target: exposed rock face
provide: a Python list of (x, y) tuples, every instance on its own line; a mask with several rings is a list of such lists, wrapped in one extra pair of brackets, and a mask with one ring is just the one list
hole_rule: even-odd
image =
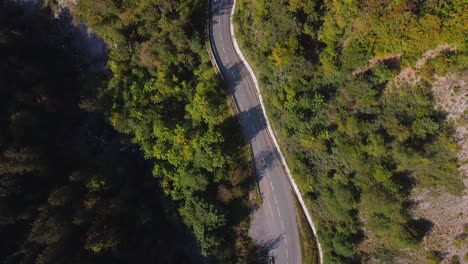
[(465, 190), (462, 197), (453, 196), (443, 189), (434, 191), (426, 190), (414, 190), (412, 196), (416, 205), (411, 213), (417, 218), (423, 218), (431, 221), (433, 225), (431, 231), (423, 240), (422, 246), (426, 250), (431, 250), (439, 252), (444, 259), (441, 263), (449, 263), (452, 257), (457, 256), (462, 263), (465, 256), (468, 252), (468, 238), (465, 230), (468, 223), (468, 115), (468, 72), (457, 74), (450, 73), (442, 77), (436, 77), (436, 81), (433, 83), (432, 90), (436, 102), (436, 106), (447, 113), (447, 119), (455, 125), (455, 140), (459, 146), (458, 156), (459, 170), (464, 180)]
[[(437, 108), (447, 113), (447, 120), (452, 123), (455, 129), (454, 141), (458, 144), (459, 148), (457, 156), (460, 174), (463, 178), (465, 189), (461, 197), (450, 194), (443, 188), (428, 189), (414, 188), (411, 194), (411, 199), (414, 204), (411, 210), (414, 219), (423, 219), (431, 222), (430, 232), (423, 238), (421, 250), (401, 250), (402, 256), (395, 261), (399, 263), (423, 263), (427, 260), (425, 256), (426, 252), (433, 251), (437, 252), (443, 259), (442, 263), (449, 263), (453, 259), (457, 259), (462, 263), (467, 262), (468, 250), (468, 158), (468, 71), (461, 73), (449, 73), (444, 76), (431, 76), (431, 80), (424, 79), (421, 73), (428, 60), (433, 59), (445, 53), (456, 51), (457, 47), (453, 45), (439, 45), (434, 49), (426, 51), (414, 65), (404, 68), (393, 80), (388, 83), (387, 92), (398, 90), (402, 85), (417, 86), (422, 80), (430, 81)], [(390, 60), (396, 60), (400, 59), (400, 54), (391, 54), (383, 57), (376, 57), (370, 60), (364, 68), (355, 70), (353, 74), (358, 75), (368, 71), (377, 64)], [(379, 263), (374, 258), (368, 263)], [(366, 244), (360, 246), (365, 249)]]
[(437, 77), (433, 85), (432, 90), (433, 93), (439, 108), (448, 114), (447, 119), (453, 123), (456, 129), (455, 134), (455, 139), (460, 148), (458, 154), (458, 162), (460, 166), (459, 170), (465, 178), (465, 186), (468, 185), (467, 179), (468, 175), (468, 72), (461, 74), (451, 74), (441, 77)]

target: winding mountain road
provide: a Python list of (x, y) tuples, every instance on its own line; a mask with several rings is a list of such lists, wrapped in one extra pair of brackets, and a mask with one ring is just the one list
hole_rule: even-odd
[(253, 78), (236, 52), (231, 35), (231, 17), (233, 12), (234, 0), (210, 0), (210, 40), (212, 51), (221, 74), (231, 93), (238, 111), (240, 120), (245, 136), (251, 147), (254, 158), (254, 165), (262, 198), (262, 206), (255, 212), (249, 234), (254, 240), (268, 250), (272, 258), (272, 263), (281, 264), (301, 264), (301, 250), (296, 219), (296, 210), (293, 199), (293, 192), (285, 170), (282, 165), (279, 153), (272, 140), (267, 124), (256, 90)]

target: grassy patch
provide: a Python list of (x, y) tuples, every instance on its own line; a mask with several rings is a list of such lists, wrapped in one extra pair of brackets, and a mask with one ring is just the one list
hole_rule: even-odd
[(251, 189), (249, 196), (249, 204), (252, 210), (260, 207), (262, 204), (262, 199), (260, 191), (257, 182), (256, 182), (252, 184)]
[(294, 196), (295, 205), (297, 214), (296, 217), (297, 217), (298, 227), (300, 239), (302, 259), (302, 263), (307, 264), (315, 264), (319, 263), (318, 257), (318, 253), (316, 241), (312, 230), (307, 220), (305, 213), (304, 213), (300, 204), (296, 197)]

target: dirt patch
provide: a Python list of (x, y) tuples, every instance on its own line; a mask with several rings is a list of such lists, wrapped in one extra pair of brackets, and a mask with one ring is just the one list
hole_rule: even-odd
[(371, 69), (376, 65), (380, 63), (383, 63), (387, 61), (391, 61), (398, 60), (401, 56), (401, 54), (391, 54), (387, 55), (379, 57), (375, 57), (367, 61), (369, 62), (361, 69), (354, 70), (352, 74), (355, 76), (360, 75), (366, 72)]
[(417, 85), (421, 80), (420, 72), (422, 67), (425, 65), (428, 60), (433, 59), (442, 54), (447, 52), (456, 51), (457, 47), (454, 45), (439, 45), (434, 49), (426, 51), (422, 56), (415, 64), (414, 66), (407, 67), (398, 74), (393, 81), (389, 83), (388, 87), (390, 91), (394, 89), (398, 89), (401, 85), (408, 84), (411, 86)]

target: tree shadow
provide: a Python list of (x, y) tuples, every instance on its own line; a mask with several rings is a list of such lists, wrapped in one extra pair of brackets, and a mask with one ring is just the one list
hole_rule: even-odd
[(275, 157), (275, 153), (271, 151), (262, 151), (262, 152), (254, 157), (255, 159), (254, 165), (258, 181), (262, 180), (268, 168), (272, 168)]
[(68, 7), (62, 8), (58, 16), (60, 22), (61, 31), (64, 32), (69, 39), (73, 53), (73, 58), (81, 62), (80, 69), (83, 76), (89, 73), (103, 72), (106, 68), (108, 57), (108, 48), (105, 42), (90, 30), (89, 28), (82, 24), (76, 25), (73, 24), (73, 17)]
[(283, 235), (279, 235), (270, 239), (261, 241), (258, 243), (256, 243), (256, 249), (254, 252), (254, 256), (249, 259), (254, 261), (251, 263), (275, 263), (275, 256), (271, 255), (270, 252), (278, 247), (283, 240), (284, 240), (284, 236)]
[(430, 233), (434, 225), (430, 220), (422, 218), (417, 218), (419, 219), (412, 219), (409, 223), (409, 227), (416, 232), (416, 237), (417, 241), (422, 241), (423, 237)]
[(231, 84), (231, 87), (229, 87), (230, 93), (234, 93), (237, 89), (242, 80), (248, 81), (252, 87), (254, 86), (253, 81), (251, 78), (250, 74), (242, 61), (240, 59), (236, 62), (230, 64), (225, 67), (223, 66), (223, 75), (227, 82)]
[(231, 0), (211, 0), (211, 7), (210, 12), (211, 10), (211, 16), (214, 18), (228, 14), (230, 14), (232, 9), (233, 1)]
[(402, 191), (406, 194), (410, 194), (409, 193), (416, 184), (417, 182), (411, 172), (407, 171), (401, 171), (403, 172), (398, 172), (394, 174), (394, 181), (402, 187)]
[[(238, 114), (241, 124), (244, 129), (245, 136), (249, 143), (253, 144), (253, 141), (260, 131), (266, 129), (267, 125), (265, 117), (262, 109), (260, 105), (258, 105), (245, 111), (243, 111)], [(235, 104), (239, 107), (239, 99), (233, 96)]]

